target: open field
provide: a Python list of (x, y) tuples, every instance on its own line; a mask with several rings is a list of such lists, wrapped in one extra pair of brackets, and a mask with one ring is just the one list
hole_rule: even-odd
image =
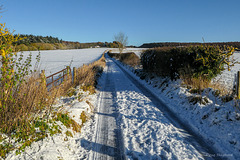
[[(40, 51), (41, 58), (40, 63), (40, 70), (45, 70), (46, 77), (47, 76), (60, 70), (71, 64), (71, 68), (74, 67), (79, 67), (83, 65), (83, 64), (87, 64), (92, 62), (100, 58), (102, 54), (106, 49), (107, 48), (94, 48), (92, 49), (86, 49), (66, 50), (56, 50)], [(27, 54), (32, 53), (33, 57), (32, 65), (34, 65), (36, 62), (35, 58), (39, 52), (37, 51), (31, 51), (29, 52), (23, 52), (24, 55), (29, 55)]]
[[(240, 69), (240, 64), (235, 64), (231, 69), (231, 71), (225, 70), (221, 73), (223, 74), (217, 76), (214, 80), (215, 81), (217, 81), (224, 85), (226, 87), (230, 89), (232, 89), (235, 81), (235, 77), (237, 73)], [(232, 58), (236, 59), (239, 63), (240, 61), (240, 52), (235, 52)]]
[[(40, 70), (45, 70), (45, 72), (46, 76), (47, 76), (61, 70), (62, 69), (71, 64), (71, 68), (74, 67), (79, 67), (83, 65), (83, 64), (87, 64), (92, 62), (100, 58), (102, 54), (105, 50), (109, 49), (111, 48), (90, 48), (88, 49), (84, 49), (64, 50), (52, 50), (40, 51), (41, 57), (40, 66)], [(25, 55), (29, 55), (27, 54), (32, 53), (33, 60), (32, 63), (33, 67), (36, 62), (35, 58), (39, 52), (37, 51), (27, 51), (22, 53)], [(133, 51), (139, 56), (140, 56), (142, 48), (129, 48), (123, 51), (125, 52), (129, 52)], [(115, 48), (111, 50), (118, 52), (118, 49)]]

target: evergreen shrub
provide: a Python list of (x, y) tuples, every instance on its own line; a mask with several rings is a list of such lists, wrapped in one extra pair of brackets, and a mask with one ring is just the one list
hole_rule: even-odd
[(183, 47), (173, 48), (157, 48), (146, 50), (141, 54), (141, 63), (144, 70), (149, 72), (153, 72), (161, 76), (168, 77), (172, 79), (177, 79), (182, 75), (186, 75), (194, 78), (198, 78), (200, 77), (205, 79), (210, 80), (215, 77), (219, 74), (224, 70), (224, 66), (228, 66), (228, 69), (236, 63), (235, 61), (231, 59), (231, 55), (235, 52), (233, 47), (225, 47), (221, 48), (217, 46), (200, 45), (200, 46)]

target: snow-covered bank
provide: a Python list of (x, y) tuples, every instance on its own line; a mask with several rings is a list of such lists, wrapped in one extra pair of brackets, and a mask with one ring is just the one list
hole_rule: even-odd
[[(67, 160), (84, 159), (88, 159), (89, 154), (91, 149), (91, 145), (93, 133), (95, 129), (94, 123), (95, 117), (94, 119), (93, 109), (95, 109), (98, 97), (98, 93), (91, 95), (87, 92), (82, 91), (78, 86), (76, 95), (71, 97), (60, 97), (57, 101), (53, 108), (53, 109), (57, 111), (61, 110), (69, 113), (70, 117), (75, 120), (78, 124), (82, 124), (80, 117), (81, 113), (84, 111), (89, 118), (87, 122), (83, 126), (80, 133), (74, 131), (70, 129), (65, 127), (60, 121), (58, 124), (61, 128), (62, 133), (59, 133), (39, 141), (33, 142), (31, 146), (26, 148), (24, 152), (20, 155), (16, 155), (14, 151), (10, 153), (7, 157), (7, 159), (12, 160), (17, 160), (21, 159), (26, 160), (34, 159), (39, 160), (37, 159), (50, 160), (57, 160), (62, 159)], [(66, 135), (67, 130), (72, 133), (72, 137)]]
[[(60, 94), (65, 96), (59, 98), (55, 101), (53, 106), (43, 104), (44, 107), (42, 113), (37, 114), (30, 123), (32, 124), (31, 133), (26, 133), (28, 137), (19, 142), (19, 139), (13, 137), (11, 145), (12, 145), (10, 153), (7, 155), (7, 159), (30, 159), (34, 156), (34, 159), (81, 159), (87, 157), (90, 149), (91, 140), (94, 127), (92, 123), (95, 120), (90, 118), (94, 116), (94, 111), (97, 101), (98, 94), (95, 94), (94, 84), (101, 74), (101, 67), (104, 67), (104, 56), (100, 60), (85, 66), (78, 70), (84, 70), (80, 75), (80, 71), (77, 79), (81, 83), (85, 83), (75, 88), (69, 88), (74, 87), (79, 83), (70, 84), (71, 82), (63, 89), (61, 86), (60, 89), (55, 92), (64, 91), (66, 93)], [(7, 143), (5, 139), (3, 141), (1, 136), (0, 142), (1, 148), (3, 147), (7, 148)], [(55, 99), (56, 93), (51, 92), (49, 97), (51, 97)], [(80, 133), (83, 129), (86, 132), (82, 134)], [(1, 151), (1, 156), (4, 156)], [(39, 137), (40, 134), (44, 136)], [(88, 119), (90, 120), (85, 124)], [(93, 70), (95, 66), (96, 70)], [(22, 134), (20, 131), (20, 137)], [(35, 136), (39, 136), (36, 139)], [(24, 131), (23, 136), (25, 136)], [(19, 155), (22, 151), (23, 153)], [(86, 76), (82, 75), (86, 74)]]
[(146, 86), (154, 93), (163, 101), (168, 105), (171, 110), (188, 124), (190, 125), (206, 139), (209, 140), (207, 141), (221, 152), (213, 155), (209, 155), (210, 157), (215, 158), (237, 159), (240, 155), (240, 117), (239, 110), (237, 110), (234, 101), (223, 103), (220, 98), (214, 95), (214, 91), (211, 89), (206, 89), (202, 96), (206, 96), (206, 103), (204, 104), (195, 103), (193, 98), (197, 96), (189, 92), (189, 90), (181, 86), (181, 81), (171, 81), (167, 79), (163, 79), (152, 75), (145, 75), (139, 74), (147, 81), (144, 81), (137, 77), (132, 72), (135, 72), (132, 68), (127, 68), (133, 71), (131, 72), (127, 71), (138, 79), (142, 84), (142, 85)]

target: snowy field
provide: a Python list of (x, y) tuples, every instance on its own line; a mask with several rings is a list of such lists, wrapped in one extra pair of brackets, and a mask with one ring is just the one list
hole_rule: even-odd
[[(99, 58), (105, 50), (110, 49), (110, 48), (91, 48), (90, 49), (86, 49), (64, 50), (56, 50), (40, 51), (41, 57), (41, 61), (39, 65), (39, 70), (45, 70), (45, 72), (46, 76), (47, 76), (63, 69), (67, 66), (71, 65), (71, 69), (73, 67), (79, 67), (85, 64), (91, 63)], [(230, 71), (225, 70), (222, 74), (216, 77), (214, 81), (220, 82), (222, 84), (229, 88), (232, 88), (234, 84), (235, 78), (236, 75), (238, 70), (240, 70), (240, 64), (235, 64)], [(141, 54), (143, 50), (146, 50), (146, 48), (128, 48), (123, 50), (123, 53), (128, 52), (133, 52), (140, 57)], [(32, 63), (33, 67), (36, 62), (35, 57), (40, 52), (36, 51), (31, 51), (33, 59)], [(240, 62), (240, 52), (235, 52), (233, 58)], [(116, 48), (111, 48), (113, 52), (117, 53), (120, 51)], [(26, 56), (31, 52), (23, 52), (24, 56)]]
[[(40, 70), (45, 70), (45, 72), (46, 76), (47, 76), (54, 73), (59, 71), (65, 68), (71, 64), (71, 68), (74, 67), (79, 67), (83, 65), (83, 64), (87, 64), (92, 62), (98, 59), (107, 48), (91, 48), (89, 49), (85, 49), (65, 50), (56, 50), (40, 51), (41, 58), (40, 65)], [(35, 58), (38, 54), (40, 52), (36, 51), (31, 51), (33, 60), (32, 63), (33, 67), (36, 62)], [(31, 52), (23, 52), (24, 56), (26, 56)]]
[[(87, 64), (92, 62), (98, 59), (102, 54), (105, 50), (109, 49), (111, 48), (90, 48), (88, 49), (84, 49), (64, 50), (52, 50), (40, 51), (41, 59), (39, 66), (39, 70), (45, 70), (45, 72), (46, 76), (50, 75), (63, 69), (67, 66), (71, 65), (71, 68), (75, 67), (79, 67), (83, 65), (83, 64)], [(38, 54), (40, 52), (36, 51), (31, 51), (30, 52), (23, 52), (24, 56), (27, 56), (31, 52), (32, 54), (32, 65), (34, 66), (36, 62), (35, 58)], [(140, 48), (128, 48), (123, 51), (125, 52), (135, 52), (139, 57), (141, 53), (141, 51), (144, 49)], [(118, 48), (112, 48), (111, 50), (118, 52)]]
[[(124, 49), (123, 52), (123, 53), (130, 52), (134, 52), (137, 56), (141, 57), (140, 56), (143, 50), (146, 50), (148, 48), (126, 48), (128, 49)], [(113, 53), (119, 53), (119, 50), (115, 48), (113, 49), (111, 49)]]
[[(231, 71), (226, 70), (222, 72), (222, 74), (216, 77), (214, 81), (219, 82), (225, 86), (226, 87), (230, 89), (232, 89), (235, 81), (235, 77), (238, 71), (240, 71), (240, 64), (235, 64), (231, 69)], [(240, 62), (240, 52), (235, 52), (232, 58), (239, 62)]]

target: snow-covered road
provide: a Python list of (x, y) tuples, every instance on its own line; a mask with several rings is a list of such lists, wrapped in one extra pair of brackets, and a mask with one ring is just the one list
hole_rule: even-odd
[(90, 155), (90, 159), (103, 160), (107, 160), (116, 159), (121, 160), (125, 159), (124, 154), (123, 144), (121, 131), (118, 125), (117, 120), (118, 114), (116, 106), (114, 102), (116, 97), (115, 87), (112, 76), (113, 72), (112, 71), (112, 67), (107, 67), (105, 74), (101, 77), (104, 78), (100, 94), (98, 106), (98, 110), (96, 114), (96, 118), (97, 118), (96, 122), (95, 139), (93, 144), (92, 142), (92, 154)]
[(159, 99), (154, 94), (139, 83), (111, 59), (107, 56), (107, 65), (100, 80), (101, 91), (98, 108), (98, 119), (96, 124), (95, 139), (91, 153), (90, 159), (126, 159), (124, 158), (131, 159), (212, 159), (212, 155), (216, 155), (210, 145), (204, 142), (198, 134), (193, 132), (190, 127), (183, 124), (178, 118), (178, 116), (173, 115)]

